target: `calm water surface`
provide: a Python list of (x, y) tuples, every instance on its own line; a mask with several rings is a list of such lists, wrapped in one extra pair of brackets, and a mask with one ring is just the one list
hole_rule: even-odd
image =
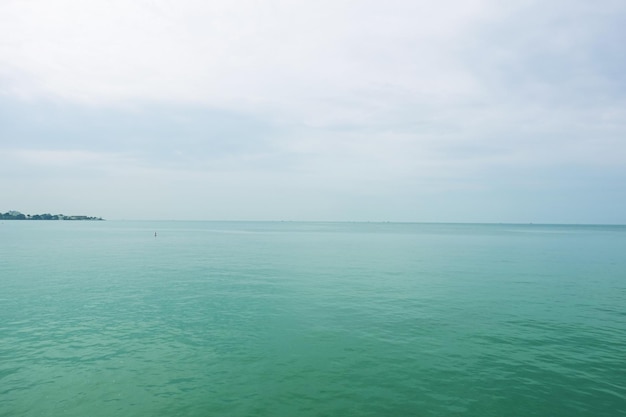
[(301, 223), (0, 221), (0, 416), (306, 416), (626, 416), (626, 226), (588, 226)]

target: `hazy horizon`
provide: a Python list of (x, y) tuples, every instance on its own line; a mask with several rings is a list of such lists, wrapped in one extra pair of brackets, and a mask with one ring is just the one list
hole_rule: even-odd
[[(314, 224), (317, 223), (323, 224), (346, 223), (396, 224), (437, 225), (488, 225), (535, 226), (607, 226), (626, 227), (626, 224), (618, 223), (556, 223), (534, 222), (491, 222), (487, 221), (483, 222), (443, 221), (422, 221), (416, 220), (412, 221), (390, 220), (314, 220), (272, 219), (207, 219), (146, 218), (105, 218), (101, 216), (88, 213), (80, 213), (76, 214), (39, 212), (35, 213), (23, 213), (18, 210), (8, 210), (19, 212), (25, 215), (38, 215), (45, 214), (70, 216), (82, 216), (93, 217), (93, 219), (82, 219), (78, 221), (102, 221), (125, 222), (195, 222), (218, 223), (306, 223)], [(57, 222), (61, 221), (72, 222), (77, 221), (68, 219), (36, 220), (28, 219), (29, 221), (44, 222)], [(0, 214), (8, 212), (0, 210)], [(12, 221), (24, 221), (22, 220), (9, 220)], [(0, 222), (8, 219), (0, 219)]]

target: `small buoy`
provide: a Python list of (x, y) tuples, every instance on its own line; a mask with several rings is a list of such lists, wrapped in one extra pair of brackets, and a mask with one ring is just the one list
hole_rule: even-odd
[(155, 239), (157, 236), (157, 232), (155, 232), (154, 235)]

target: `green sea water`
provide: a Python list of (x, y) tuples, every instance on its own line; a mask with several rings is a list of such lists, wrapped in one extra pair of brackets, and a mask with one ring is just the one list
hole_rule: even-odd
[(130, 222), (0, 221), (0, 417), (147, 416), (483, 416), (626, 416), (626, 226), (483, 225), (363, 223)]

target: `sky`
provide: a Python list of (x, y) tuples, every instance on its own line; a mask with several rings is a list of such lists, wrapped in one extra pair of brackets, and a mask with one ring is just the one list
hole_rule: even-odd
[(626, 3), (622, 0), (438, 0), (320, 0), (305, 2), (277, 0), (0, 0), (0, 211), (100, 216), (107, 219), (449, 222), (580, 223), (626, 224)]

